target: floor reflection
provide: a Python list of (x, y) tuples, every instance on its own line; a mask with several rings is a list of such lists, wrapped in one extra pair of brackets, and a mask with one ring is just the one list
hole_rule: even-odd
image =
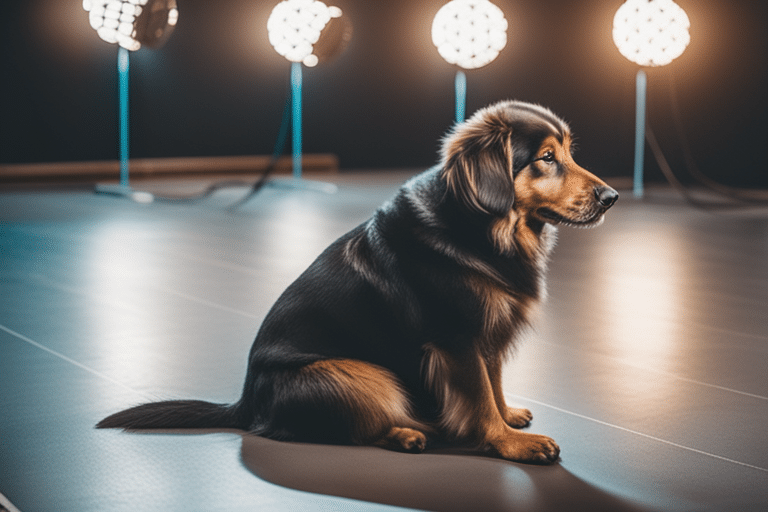
[(153, 250), (162, 238), (162, 231), (146, 227), (144, 223), (119, 220), (100, 223), (90, 234), (81, 265), (86, 270), (86, 289), (97, 298), (104, 299), (93, 303), (88, 313), (85, 327), (93, 338), (101, 340), (93, 348), (93, 356), (120, 381), (130, 382), (138, 376), (152, 380), (154, 369), (146, 364), (148, 354), (162, 352), (168, 340), (158, 335), (158, 330), (166, 328), (168, 324), (168, 297), (153, 290), (153, 286), (164, 284), (170, 278), (166, 266), (157, 261)]
[(595, 273), (604, 276), (594, 282), (602, 299), (596, 307), (600, 308), (604, 321), (598, 338), (602, 343), (601, 349), (612, 356), (631, 361), (637, 365), (655, 367), (666, 367), (665, 362), (673, 360), (681, 350), (676, 334), (683, 315), (683, 295), (687, 292), (684, 284), (685, 268), (690, 257), (681, 243), (680, 237), (670, 233), (664, 236), (664, 244), (657, 243), (659, 234), (652, 229), (644, 230), (625, 230), (609, 240), (610, 247), (599, 248), (594, 259)]

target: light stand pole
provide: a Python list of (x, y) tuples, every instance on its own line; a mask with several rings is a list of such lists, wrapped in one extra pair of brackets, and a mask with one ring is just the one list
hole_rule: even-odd
[(118, 145), (120, 181), (118, 185), (96, 185), (95, 192), (127, 197), (137, 202), (151, 202), (154, 198), (150, 193), (131, 190), (129, 179), (129, 53), (140, 49), (143, 45), (158, 48), (165, 42), (178, 21), (178, 9), (175, 0), (83, 0), (83, 8), (89, 15), (89, 23), (103, 41), (112, 44), (118, 43), (117, 65), (118, 79), (118, 100), (119, 134)]
[(297, 62), (292, 62), (291, 69), (292, 112), (292, 149), (293, 179), (300, 180), (302, 176), (302, 74), (301, 63)]
[(120, 186), (125, 189), (129, 189), (129, 51), (122, 47), (118, 47), (118, 70), (119, 92), (119, 147), (120, 169)]
[(118, 185), (98, 184), (94, 187), (96, 193), (106, 194), (126, 197), (140, 203), (148, 203), (153, 201), (154, 197), (151, 193), (133, 190), (130, 186), (129, 177), (129, 134), (130, 130), (129, 121), (129, 71), (130, 51), (119, 45), (117, 61), (118, 83), (119, 142), (119, 162), (120, 180)]
[(292, 62), (290, 71), (291, 95), (292, 147), (292, 175), (290, 179), (276, 179), (269, 181), (267, 185), (280, 188), (311, 190), (331, 194), (337, 192), (338, 187), (331, 183), (305, 179), (301, 176), (303, 172), (302, 143), (302, 113), (303, 71), (301, 62)]
[(642, 198), (644, 193), (643, 178), (645, 139), (646, 101), (647, 78), (645, 73), (642, 69), (637, 72), (636, 79), (636, 119), (635, 142), (634, 174), (633, 181), (633, 193), (636, 198)]
[(462, 70), (458, 70), (455, 79), (456, 113), (455, 118), (457, 124), (464, 122), (466, 115), (466, 89), (467, 91), (466, 74)]

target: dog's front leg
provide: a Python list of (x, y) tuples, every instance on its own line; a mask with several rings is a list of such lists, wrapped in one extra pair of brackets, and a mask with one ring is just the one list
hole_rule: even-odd
[(460, 357), (455, 357), (443, 350), (433, 349), (428, 356), (428, 382), (438, 394), (442, 409), (441, 424), (448, 436), (476, 443), (482, 448), (494, 451), (506, 459), (522, 462), (549, 464), (557, 460), (559, 456), (559, 448), (553, 440), (546, 436), (520, 432), (510, 427), (502, 416), (497, 405), (487, 363), (481, 356), (473, 351)]
[(491, 359), (487, 359), (487, 367), (490, 380), (496, 405), (505, 422), (510, 426), (514, 428), (520, 428), (527, 427), (533, 418), (531, 411), (524, 408), (515, 408), (507, 406), (503, 392), (502, 383), (502, 358), (498, 356)]

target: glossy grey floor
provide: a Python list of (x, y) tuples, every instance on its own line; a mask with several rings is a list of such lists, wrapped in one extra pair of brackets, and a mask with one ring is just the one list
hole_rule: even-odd
[[(533, 467), (455, 450), (431, 450), (416, 456), (372, 448), (320, 446), (272, 442), (237, 431), (137, 434), (94, 430), (93, 425), (107, 414), (151, 398), (195, 398), (228, 403), (239, 397), (248, 349), (262, 318), (278, 295), (329, 242), (368, 217), (405, 177), (401, 174), (363, 173), (338, 176), (339, 193), (269, 188), (234, 212), (226, 208), (246, 191), (232, 188), (196, 204), (138, 203), (81, 190), (0, 191), (0, 493), (21, 511), (224, 510), (228, 511), (391, 510), (399, 507), (434, 510), (768, 510), (768, 211), (704, 212), (687, 206), (664, 191), (649, 192), (650, 199), (636, 202), (626, 191), (601, 228), (589, 230), (562, 230), (550, 269), (548, 302), (505, 370), (504, 388), (510, 402), (532, 409), (535, 418), (530, 430), (555, 437), (562, 449), (562, 462), (552, 467)], [(190, 184), (146, 184), (160, 191), (177, 191)]]

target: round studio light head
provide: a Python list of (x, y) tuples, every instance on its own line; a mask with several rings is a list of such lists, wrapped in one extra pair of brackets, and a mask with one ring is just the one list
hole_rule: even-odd
[(508, 24), (501, 9), (487, 0), (452, 0), (443, 6), (434, 17), (432, 28), (432, 39), (440, 54), (448, 63), (457, 65), (465, 69), (479, 68), (492, 62), (506, 45), (507, 39), (506, 32)]
[(276, 5), (270, 15), (267, 25), (270, 42), (277, 52), (291, 62), (300, 62), (307, 66), (311, 67), (329, 59), (341, 52), (351, 38), (351, 28), (340, 8), (328, 5), (316, 0), (284, 0)]
[(83, 7), (89, 14), (89, 20), (91, 25), (101, 38), (108, 43), (116, 43), (120, 46), (132, 51), (136, 51), (143, 45), (154, 48), (162, 46), (176, 25), (178, 18), (178, 9), (175, 0), (83, 0)]
[(627, 0), (616, 12), (613, 25), (613, 40), (622, 55), (631, 61), (643, 66), (655, 67), (668, 64), (681, 55), (690, 41), (690, 22), (684, 10), (672, 0)]

